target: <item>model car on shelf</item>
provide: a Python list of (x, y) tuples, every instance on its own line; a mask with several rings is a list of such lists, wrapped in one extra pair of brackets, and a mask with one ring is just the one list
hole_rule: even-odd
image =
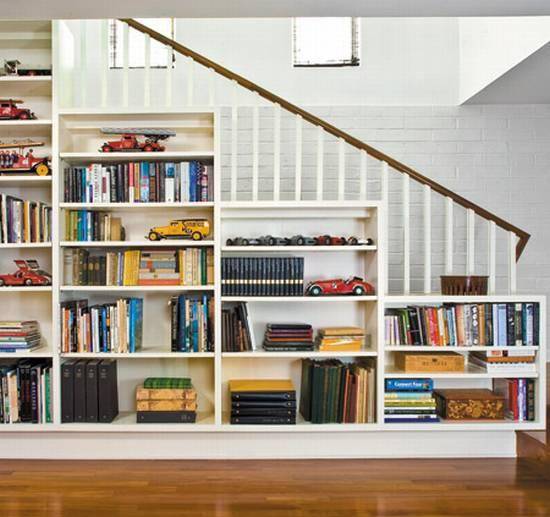
[(276, 237), (268, 235), (252, 238), (238, 237), (227, 239), (226, 246), (335, 246), (358, 245), (374, 245), (373, 238), (343, 237), (338, 237), (327, 235), (313, 237), (302, 235), (295, 235), (289, 238), (285, 237)]
[(199, 241), (207, 237), (210, 232), (210, 222), (206, 219), (179, 219), (175, 220), (171, 220), (169, 225), (152, 227), (149, 231), (147, 238), (152, 241), (157, 241), (163, 239), (191, 239), (195, 241)]
[(257, 246), (262, 245), (260, 239), (256, 238), (250, 238), (236, 237), (234, 238), (228, 238), (226, 241), (226, 246)]
[(15, 273), (9, 274), (4, 274), (0, 275), (0, 286), (49, 286), (52, 282), (52, 278), (50, 274), (40, 269), (38, 262), (35, 260), (14, 260), (15, 263), (18, 269)]
[(359, 238), (354, 236), (350, 236), (347, 240), (347, 244), (350, 245), (356, 246), (357, 245), (366, 245), (370, 246), (374, 245), (374, 240), (371, 238)]
[(288, 245), (303, 246), (312, 246), (316, 245), (316, 239), (312, 237), (301, 235), (296, 235), (287, 239), (288, 243)]
[(51, 76), (51, 68), (42, 68), (25, 66), (21, 66), (21, 61), (17, 60), (5, 60), (3, 69), (0, 69), (0, 76)]
[(23, 100), (7, 99), (0, 99), (0, 119), (7, 120), (21, 120), (36, 119), (35, 115), (30, 109), (26, 108), (19, 107), (16, 105), (23, 103)]
[(339, 237), (327, 235), (316, 236), (315, 238), (317, 245), (328, 246), (339, 246), (347, 244), (347, 239), (344, 237)]
[[(40, 142), (24, 141), (26, 142), (0, 143), (0, 174), (33, 173), (42, 176), (46, 176), (50, 174), (51, 170), (49, 162), (49, 157), (38, 157), (34, 156), (32, 147), (39, 147), (44, 145), (44, 142)], [(28, 148), (27, 152), (24, 151)]]
[(308, 284), (306, 288), (305, 294), (311, 296), (338, 295), (353, 295), (357, 296), (370, 295), (375, 295), (375, 290), (373, 286), (359, 277), (354, 276), (347, 279), (337, 278), (338, 279), (319, 280), (313, 281)]
[[(162, 152), (166, 148), (158, 142), (161, 140), (165, 140), (176, 134), (174, 131), (166, 129), (127, 128), (102, 128), (101, 132), (105, 134), (112, 134), (121, 135), (119, 139), (105, 142), (100, 148), (100, 152)], [(137, 137), (145, 137), (142, 139)]]

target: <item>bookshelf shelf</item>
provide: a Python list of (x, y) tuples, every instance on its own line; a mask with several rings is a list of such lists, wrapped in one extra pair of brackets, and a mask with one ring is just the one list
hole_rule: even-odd
[(258, 296), (244, 297), (224, 296), (221, 298), (222, 302), (248, 302), (252, 303), (256, 302), (260, 303), (283, 302), (303, 302), (307, 303), (324, 302), (326, 303), (331, 302), (335, 303), (344, 302), (374, 302), (378, 299), (375, 295), (373, 296), (302, 296)]
[(32, 243), (6, 243), (0, 244), (0, 249), (17, 249), (22, 248), (20, 249), (29, 248), (52, 248), (52, 242), (34, 242)]
[(427, 304), (460, 303), (468, 304), (469, 303), (494, 303), (533, 302), (537, 302), (544, 298), (538, 295), (531, 296), (527, 295), (494, 295), (472, 296), (452, 296), (436, 294), (432, 295), (409, 295), (405, 296), (393, 295), (385, 295), (385, 301), (386, 305)]
[(41, 293), (39, 292), (47, 293), (52, 292), (52, 286), (13, 286), (11, 287), (0, 287), (0, 293), (4, 294), (15, 293), (26, 293), (30, 294), (35, 293)]
[(87, 210), (136, 210), (145, 209), (149, 210), (168, 209), (194, 209), (198, 208), (202, 209), (207, 208), (214, 208), (214, 202), (197, 202), (175, 203), (157, 202), (159, 203), (60, 203), (58, 207), (62, 209)]
[(168, 359), (172, 360), (177, 359), (195, 359), (214, 358), (215, 356), (214, 352), (174, 352), (166, 351), (166, 347), (161, 348), (149, 347), (145, 347), (138, 352), (132, 353), (60, 353), (61, 357), (68, 358), (76, 358), (80, 359), (93, 358), (133, 359), (145, 359), (149, 358)]
[(95, 152), (66, 152), (60, 153), (60, 158), (68, 162), (76, 163), (79, 162), (103, 162), (126, 161), (134, 161), (149, 160), (153, 161), (170, 160), (188, 160), (211, 159), (215, 156), (213, 151), (202, 150), (200, 151), (161, 152), (139, 152), (135, 153), (129, 152), (113, 152), (109, 153)]
[(30, 351), (4, 352), (0, 351), (0, 358), (10, 358), (14, 359), (25, 358), (50, 358), (54, 356), (53, 352), (47, 347), (40, 347), (40, 348)]
[(222, 252), (302, 252), (306, 253), (325, 252), (347, 252), (351, 251), (358, 252), (368, 252), (377, 250), (377, 246), (374, 245), (370, 246), (362, 246), (359, 245), (355, 246), (222, 246)]
[(25, 128), (42, 128), (46, 130), (51, 130), (52, 123), (52, 119), (32, 119), (30, 120), (0, 120), (0, 129)]
[(211, 285), (201, 286), (180, 286), (174, 285), (176, 286), (61, 286), (59, 291), (74, 292), (138, 292), (194, 292), (213, 291), (215, 287)]
[(490, 373), (483, 370), (472, 365), (468, 365), (464, 372), (426, 373), (406, 373), (391, 366), (386, 366), (385, 377), (400, 378), (422, 378), (445, 379), (482, 379), (505, 378), (534, 378), (538, 377), (538, 372), (514, 370)]
[(314, 358), (318, 359), (336, 357), (373, 357), (377, 356), (377, 351), (371, 350), (364, 350), (356, 352), (342, 351), (327, 352), (317, 351), (295, 352), (271, 352), (260, 350), (249, 352), (223, 352), (221, 357), (235, 359), (246, 358), (256, 358), (260, 359), (267, 358)]
[(158, 248), (163, 247), (170, 248), (193, 247), (210, 247), (215, 245), (215, 241), (211, 240), (196, 241), (188, 240), (166, 240), (160, 241), (138, 240), (134, 240), (132, 241), (61, 241), (59, 245), (62, 247), (93, 247), (104, 248), (127, 247), (140, 247), (138, 248), (151, 247)]
[(0, 79), (0, 85), (11, 83), (18, 85), (31, 83), (33, 84), (46, 83), (51, 84), (52, 80), (52, 76), (2, 76)]
[(32, 186), (47, 186), (52, 183), (52, 176), (36, 176), (26, 175), (28, 176), (14, 174), (12, 175), (8, 175), (0, 176), (0, 188), (5, 187)]
[(523, 350), (526, 351), (538, 351), (540, 347), (536, 346), (508, 346), (510, 347), (496, 346), (418, 346), (400, 345), (390, 346), (388, 345), (384, 347), (384, 351), (393, 352), (420, 351), (438, 352), (436, 351), (447, 352), (451, 351), (456, 352), (490, 351), (498, 350), (497, 351)]

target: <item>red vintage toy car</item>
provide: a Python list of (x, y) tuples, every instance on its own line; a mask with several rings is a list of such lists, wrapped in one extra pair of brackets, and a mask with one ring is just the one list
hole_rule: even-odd
[(15, 260), (18, 269), (15, 273), (0, 275), (0, 286), (47, 286), (51, 285), (52, 279), (51, 275), (43, 270), (39, 269), (39, 263), (35, 260)]
[(37, 117), (27, 108), (20, 108), (16, 106), (24, 101), (20, 100), (8, 99), (0, 99), (0, 119), (17, 120), (21, 120), (34, 119)]
[(306, 289), (306, 295), (314, 296), (329, 295), (354, 295), (358, 296), (367, 295), (374, 295), (375, 291), (373, 286), (359, 277), (354, 276), (346, 280), (342, 279), (317, 280), (309, 283)]
[[(100, 149), (101, 152), (160, 152), (165, 150), (164, 146), (158, 143), (160, 140), (164, 140), (171, 136), (175, 135), (174, 131), (162, 129), (158, 129), (102, 128), (101, 131), (105, 134), (117, 134), (121, 135), (120, 139), (105, 142)], [(137, 136), (144, 136), (146, 140), (139, 140)]]
[(16, 142), (9, 144), (0, 143), (0, 174), (5, 173), (16, 173), (29, 172), (34, 173), (40, 176), (47, 176), (51, 171), (48, 157), (34, 157), (32, 149), (25, 153), (24, 149), (33, 146), (43, 146), (44, 142), (32, 142)]
[(322, 245), (326, 246), (335, 245), (333, 246), (346, 245), (348, 240), (344, 237), (337, 237), (329, 235), (323, 235), (315, 237), (317, 245)]

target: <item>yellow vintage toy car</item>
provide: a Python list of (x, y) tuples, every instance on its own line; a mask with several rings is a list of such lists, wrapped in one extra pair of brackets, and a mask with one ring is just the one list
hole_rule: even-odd
[(210, 225), (208, 219), (180, 219), (176, 220), (172, 220), (169, 225), (152, 227), (149, 232), (147, 238), (152, 241), (157, 241), (163, 239), (191, 239), (197, 241), (201, 240), (209, 235), (210, 231)]

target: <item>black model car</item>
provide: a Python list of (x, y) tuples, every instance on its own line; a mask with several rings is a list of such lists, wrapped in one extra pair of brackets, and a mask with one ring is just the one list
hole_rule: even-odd
[(260, 239), (252, 238), (236, 237), (232, 239), (230, 238), (226, 240), (226, 246), (253, 246), (262, 245), (260, 241)]
[(312, 237), (301, 235), (296, 235), (288, 239), (288, 245), (303, 246), (311, 246), (316, 245), (316, 239)]
[(257, 239), (261, 243), (258, 245), (269, 246), (283, 246), (288, 245), (289, 239), (282, 237), (277, 237), (269, 235), (265, 236), (262, 236)]

